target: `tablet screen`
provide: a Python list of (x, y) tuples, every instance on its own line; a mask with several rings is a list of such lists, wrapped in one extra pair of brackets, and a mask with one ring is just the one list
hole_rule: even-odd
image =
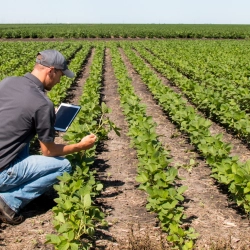
[(62, 103), (59, 107), (56, 113), (56, 119), (55, 124), (54, 126), (55, 130), (62, 131), (66, 131), (72, 122), (79, 111), (80, 110), (80, 106), (70, 104), (66, 104)]

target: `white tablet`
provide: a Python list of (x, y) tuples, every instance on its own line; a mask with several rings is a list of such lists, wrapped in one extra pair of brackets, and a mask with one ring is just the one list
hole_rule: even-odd
[(56, 119), (54, 127), (56, 131), (63, 131), (63, 132), (67, 131), (67, 130), (74, 119), (79, 111), (80, 111), (81, 106), (71, 104), (61, 103), (56, 113)]

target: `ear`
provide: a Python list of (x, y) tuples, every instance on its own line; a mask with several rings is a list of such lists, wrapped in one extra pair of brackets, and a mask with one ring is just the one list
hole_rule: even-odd
[(50, 72), (54, 71), (55, 68), (53, 67), (48, 67), (50, 70)]
[(53, 74), (54, 68), (55, 67), (47, 67), (47, 74), (49, 75)]

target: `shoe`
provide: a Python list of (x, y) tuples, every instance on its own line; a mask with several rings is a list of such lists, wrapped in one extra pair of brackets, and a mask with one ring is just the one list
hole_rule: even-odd
[(5, 203), (1, 197), (0, 198), (0, 220), (4, 223), (5, 223), (13, 225), (17, 225), (23, 222), (24, 221), (24, 217), (22, 215), (18, 215), (18, 217), (15, 212)]

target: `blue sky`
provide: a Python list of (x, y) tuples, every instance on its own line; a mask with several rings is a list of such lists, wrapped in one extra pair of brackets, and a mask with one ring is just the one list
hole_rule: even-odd
[(174, 24), (178, 23), (201, 24), (250, 24), (250, 0), (121, 0), (59, 0), (44, 0), (40, 1), (32, 0), (0, 0), (1, 8), (0, 23), (165, 23)]

